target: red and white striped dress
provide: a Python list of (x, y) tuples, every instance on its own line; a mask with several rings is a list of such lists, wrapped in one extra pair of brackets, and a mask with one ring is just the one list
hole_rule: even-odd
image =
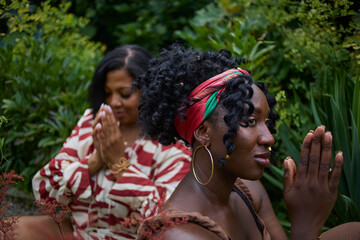
[(121, 177), (116, 181), (111, 172), (105, 166), (95, 175), (90, 178), (88, 170), (88, 158), (95, 150), (91, 134), (92, 130), (93, 116), (92, 111), (88, 109), (84, 114), (56, 157), (53, 159), (36, 174), (32, 181), (34, 194), (37, 199), (55, 199), (60, 202), (59, 196), (69, 192), (73, 198), (71, 206), (72, 212), (72, 220), (75, 237), (79, 239), (135, 239), (138, 225), (131, 226), (121, 223), (127, 219), (142, 216), (152, 215), (157, 202), (163, 197), (168, 198), (180, 181), (189, 170), (191, 151), (180, 142), (169, 146), (164, 146), (157, 142), (140, 138), (130, 147), (125, 150), (125, 154), (131, 165)]

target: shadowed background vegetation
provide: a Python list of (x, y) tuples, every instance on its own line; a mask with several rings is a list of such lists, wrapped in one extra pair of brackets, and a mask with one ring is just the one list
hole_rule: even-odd
[(85, 109), (89, 106), (87, 102), (87, 88), (97, 64), (104, 54), (115, 47), (127, 43), (135, 43), (143, 46), (156, 55), (160, 49), (176, 41), (200, 50), (217, 50), (228, 47), (236, 57), (246, 57), (249, 61), (244, 67), (251, 70), (254, 79), (264, 81), (278, 100), (278, 111), (281, 116), (276, 137), (277, 142), (273, 149), (276, 153), (273, 159), (273, 165), (265, 171), (263, 182), (268, 191), (276, 213), (284, 228), (288, 229), (290, 224), (282, 197), (282, 160), (289, 155), (298, 160), (302, 140), (308, 131), (323, 123), (334, 136), (333, 152), (341, 150), (344, 154), (344, 166), (336, 205), (326, 225), (330, 227), (349, 221), (360, 221), (360, 158), (360, 17), (358, 1), (316, 0), (311, 1), (279, 0), (219, 0), (215, 1), (205, 0), (194, 1), (186, 0), (144, 0), (122, 1), (109, 0), (87, 1), (83, 0), (61, 1), (12, 1), (0, 0), (0, 140), (1, 172), (13, 169), (24, 177), (24, 182), (18, 186), (24, 191), (31, 192), (31, 180), (34, 174), (55, 155)]

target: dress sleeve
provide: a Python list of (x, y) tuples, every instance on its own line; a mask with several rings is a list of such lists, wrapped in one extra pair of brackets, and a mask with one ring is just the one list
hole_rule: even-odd
[(154, 141), (144, 140), (144, 144), (136, 150), (129, 153), (131, 166), (126, 171), (114, 184), (108, 195), (109, 199), (128, 205), (132, 210), (137, 211), (143, 216), (147, 217), (156, 214), (159, 209), (162, 205), (170, 196), (183, 177), (188, 173), (190, 165), (191, 153), (186, 146), (179, 142), (173, 145), (168, 146), (164, 146)]
[(69, 193), (74, 197), (79, 199), (84, 198), (89, 198), (91, 195), (90, 179), (88, 169), (88, 159), (94, 150), (91, 132), (92, 132), (92, 124), (93, 120), (92, 111), (88, 109), (86, 111), (73, 130), (71, 134), (64, 143), (59, 153), (35, 175), (32, 181), (34, 195), (37, 200), (50, 198), (60, 201), (59, 197), (65, 193)]

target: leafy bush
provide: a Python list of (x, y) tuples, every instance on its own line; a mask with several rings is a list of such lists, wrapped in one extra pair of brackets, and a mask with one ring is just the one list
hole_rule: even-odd
[(35, 8), (27, 0), (20, 1), (12, 1), (1, 13), (1, 17), (7, 19), (9, 33), (1, 35), (0, 44), (0, 84), (5, 91), (0, 92), (1, 100), (0, 107), (9, 122), (1, 131), (0, 137), (5, 137), (4, 155), (9, 160), (1, 166), (1, 170), (6, 171), (13, 169), (24, 177), (24, 190), (30, 190), (29, 185), (34, 174), (58, 152), (64, 140), (68, 137), (76, 122), (87, 107), (87, 89), (97, 63), (102, 55), (101, 45), (90, 41), (78, 32), (88, 24), (88, 19), (79, 18), (67, 13), (70, 3), (62, 4), (57, 8), (51, 6), (50, 1), (42, 2), (41, 7)]
[[(0, 163), (1, 163), (6, 160), (5, 155), (4, 157), (3, 149), (5, 138), (3, 137), (1, 138), (0, 139)], [(5, 125), (8, 121), (4, 116), (0, 116), (0, 130), (4, 124)]]
[(252, 74), (255, 79), (259, 79), (267, 77), (265, 72), (258, 68), (266, 59), (268, 54), (275, 46), (273, 42), (263, 40), (267, 34), (263, 33), (256, 36), (251, 32), (251, 28), (254, 23), (252, 19), (245, 17), (244, 19), (236, 18), (231, 18), (228, 14), (224, 14), (223, 9), (214, 4), (210, 4), (203, 9), (199, 10), (194, 18), (190, 22), (190, 27), (185, 27), (183, 31), (177, 31), (176, 35), (187, 41), (192, 47), (204, 50), (219, 50), (225, 48), (229, 49), (235, 57), (245, 57), (248, 61), (245, 67), (252, 71)]
[(109, 49), (127, 43), (135, 43), (140, 45), (147, 49), (151, 52), (156, 53), (159, 49), (177, 40), (174, 31), (181, 29), (186, 26), (196, 10), (200, 9), (213, 0), (199, 0), (195, 1), (189, 0), (154, 0), (150, 1), (136, 0), (123, 0), (121, 1), (107, 0), (98, 1), (94, 0), (70, 0), (73, 4), (71, 11), (78, 16), (86, 16), (90, 21), (89, 25), (82, 31), (95, 40), (99, 41), (107, 45)]

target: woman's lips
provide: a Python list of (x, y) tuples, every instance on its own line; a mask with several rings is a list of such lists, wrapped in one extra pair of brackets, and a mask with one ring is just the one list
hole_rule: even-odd
[(260, 165), (266, 167), (270, 165), (270, 160), (266, 158), (263, 158), (255, 157), (255, 161)]
[(260, 165), (266, 167), (270, 165), (270, 159), (269, 161), (270, 154), (268, 151), (267, 153), (263, 153), (261, 154), (255, 155), (255, 161)]
[(117, 119), (119, 119), (125, 117), (126, 113), (125, 115), (125, 112), (115, 112), (115, 115)]

